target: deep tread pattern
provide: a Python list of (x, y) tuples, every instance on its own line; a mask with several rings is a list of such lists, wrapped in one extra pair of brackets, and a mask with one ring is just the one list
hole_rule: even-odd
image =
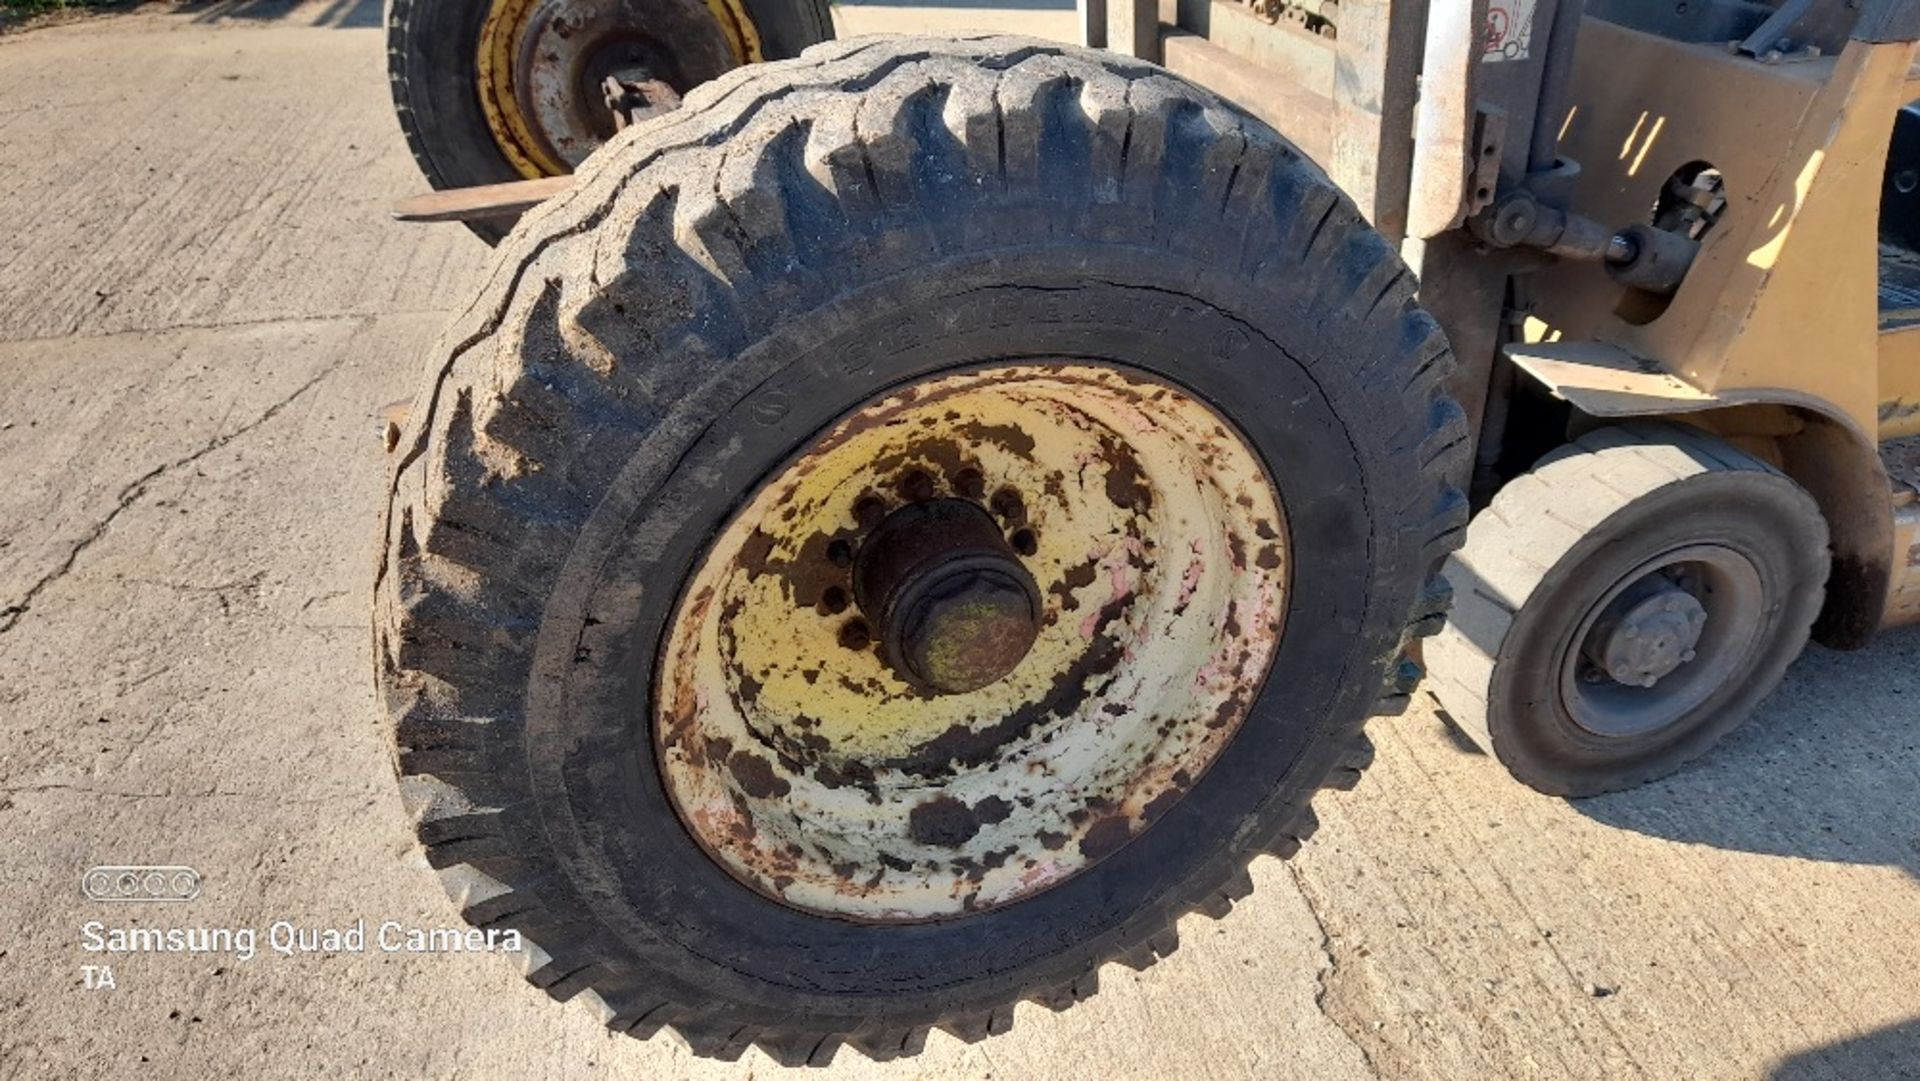
[(923, 1026), (899, 1030), (891, 1030), (877, 1034), (856, 1033), (847, 1037), (845, 1042), (876, 1062), (887, 1062), (899, 1058), (916, 1056), (923, 1050), (931, 1028)]
[(731, 1020), (717, 1017), (697, 1017), (681, 1019), (673, 1022), (674, 1029), (696, 1055), (723, 1061), (736, 1061), (754, 1041), (754, 1034), (752, 1030)]
[[(1031, 243), (1076, 220), (1083, 236), (1182, 251), (1236, 221), (1241, 250), (1187, 253), (1253, 283), (1301, 278), (1301, 266), (1328, 267), (1317, 305), (1379, 326), (1387, 344), (1367, 366), (1372, 412), (1405, 419), (1385, 446), (1409, 462), (1407, 556), (1376, 552), (1376, 560), (1419, 560), (1425, 583), (1405, 605), (1401, 653), (1380, 658), (1378, 712), (1397, 712), (1420, 673), (1403, 646), (1433, 631), (1447, 600), (1440, 565), (1465, 530), (1466, 417), (1442, 389), (1454, 362), (1436, 322), (1413, 304), (1414, 283), (1399, 260), (1317, 168), (1256, 121), (1151, 65), (1038, 41), (983, 35), (960, 39), (858, 39), (818, 45), (796, 61), (748, 66), (695, 90), (676, 113), (626, 131), (587, 163), (572, 194), (535, 209), (504, 245), (483, 294), (444, 334), (397, 449), (375, 604), (376, 661), (396, 739), (396, 762), (431, 863), (468, 920), (518, 927), (534, 946), (528, 978), (554, 995), (588, 1002), (611, 1028), (643, 1037), (670, 1026), (700, 1055), (733, 1059), (754, 1043), (783, 1064), (825, 1064), (842, 1041), (878, 1061), (918, 1053), (933, 1026), (970, 1041), (1007, 1030), (1023, 997), (1060, 1010), (1096, 993), (1101, 962), (1143, 969), (1178, 949), (1177, 921), (1189, 912), (1221, 917), (1252, 889), (1245, 862), (1257, 853), (1289, 858), (1317, 828), (1308, 786), (1240, 827), (1232, 857), (1173, 889), (1124, 936), (1109, 936), (1094, 965), (990, 1001), (961, 1002), (930, 1023), (827, 1030), (806, 1015), (744, 1025), (705, 989), (665, 983), (600, 957), (593, 927), (540, 853), (517, 851), (507, 838), (539, 835), (506, 725), (522, 706), (488, 667), (531, 650), (547, 588), (597, 493), (700, 372), (714, 370), (767, 330), (768, 314), (816, 305), (850, 285), (828, 245), (861, 237), (860, 266), (912, 268), (944, 253)], [(1357, 723), (1310, 749), (1297, 771), (1327, 787), (1352, 788), (1373, 754)], [(946, 215), (941, 208), (1035, 189), (1053, 201), (1011, 201), (991, 215)], [(683, 358), (674, 366), (621, 361), (663, 352)], [(1398, 562), (1378, 573), (1411, 574)]]

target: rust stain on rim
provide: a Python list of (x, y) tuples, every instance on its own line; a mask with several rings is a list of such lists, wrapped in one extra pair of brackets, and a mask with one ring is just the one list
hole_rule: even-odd
[[(543, 71), (542, 56), (528, 35), (535, 26), (566, 18), (574, 8), (590, 9), (594, 0), (494, 0), (481, 27), (477, 50), (478, 84), (476, 88), (482, 111), (496, 143), (513, 168), (528, 180), (571, 173), (582, 153), (574, 146), (565, 154), (557, 151), (533, 102), (565, 97), (589, 89), (576, 86), (575, 71)], [(762, 44), (754, 23), (740, 0), (697, 0), (706, 10), (735, 67), (763, 60)], [(680, 87), (682, 95), (692, 87)]]
[[(1015, 363), (925, 381), (888, 394), (842, 420), (763, 485), (723, 529), (688, 582), (664, 640), (651, 727), (663, 778), (683, 822), (711, 856), (744, 884), (795, 908), (865, 922), (909, 922), (960, 916), (1035, 895), (1115, 852), (1171, 807), (1194, 785), (1237, 732), (1278, 646), (1289, 586), (1288, 532), (1277, 492), (1250, 446), (1210, 408), (1166, 383), (1093, 363)], [(853, 597), (852, 572), (865, 538), (900, 507), (923, 500), (972, 500), (999, 522), (1040, 591), (1039, 632), (1022, 661), (998, 682), (963, 693), (933, 693), (896, 673)]]

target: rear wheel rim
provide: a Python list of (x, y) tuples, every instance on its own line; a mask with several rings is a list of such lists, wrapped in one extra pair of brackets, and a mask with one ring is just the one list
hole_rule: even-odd
[[(1560, 699), (1568, 716), (1587, 734), (1605, 739), (1641, 739), (1684, 725), (1741, 673), (1763, 639), (1766, 620), (1765, 587), (1757, 567), (1743, 554), (1719, 544), (1685, 546), (1642, 564), (1613, 585), (1586, 611), (1562, 657), (1559, 678)], [(1643, 646), (1643, 651), (1626, 659), (1622, 646)], [(1607, 667), (1606, 657), (1628, 664), (1627, 671)], [(1639, 644), (1621, 641), (1640, 636)]]
[[(1091, 866), (1129, 841), (1191, 789), (1236, 733), (1276, 651), (1289, 590), (1288, 534), (1278, 494), (1249, 444), (1210, 408), (1165, 382), (1087, 362), (1018, 362), (936, 377), (895, 390), (843, 419), (793, 457), (728, 521), (687, 580), (664, 640), (651, 727), (663, 780), (682, 822), (707, 853), (738, 880), (793, 908), (864, 922), (909, 922), (960, 916), (1030, 897)], [(909, 564), (929, 549), (936, 594), (978, 572), (999, 583), (936, 612), (990, 611), (984, 623), (956, 617), (949, 625), (987, 630), (997, 648), (969, 652), (963, 629), (922, 654), (970, 657), (959, 678), (929, 679), (901, 654), (907, 626), (876, 595), (870, 579), (891, 531), (912, 537)], [(913, 533), (928, 506), (948, 515), (934, 532)]]
[(494, 0), (481, 31), (478, 48), (479, 98), (488, 125), (504, 156), (523, 177), (534, 178), (569, 173), (620, 126), (604, 100), (603, 81), (611, 76), (633, 83), (656, 78), (681, 95), (734, 67), (762, 59), (758, 35), (740, 0)]

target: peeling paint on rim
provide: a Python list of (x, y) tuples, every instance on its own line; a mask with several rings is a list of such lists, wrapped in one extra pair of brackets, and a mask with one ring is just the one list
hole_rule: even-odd
[[(1036, 894), (1115, 851), (1180, 800), (1235, 734), (1268, 668), (1281, 632), (1289, 575), (1287, 529), (1274, 487), (1250, 447), (1211, 409), (1166, 383), (1092, 363), (1007, 364), (923, 382), (891, 393), (840, 422), (757, 492), (715, 540), (683, 593), (664, 644), (652, 731), (665, 783), (686, 826), (722, 867), (760, 892), (800, 909), (865, 921), (913, 921), (962, 915)], [(966, 694), (936, 695), (911, 688), (888, 667), (851, 596), (850, 567), (865, 534), (893, 508), (927, 498), (969, 498), (996, 515), (1043, 594), (1042, 630), (1024, 661), (1002, 680)]]
[(497, 145), (517, 172), (530, 179), (569, 173), (600, 145), (602, 135), (588, 119), (600, 107), (600, 89), (585, 74), (598, 71), (602, 52), (643, 41), (654, 55), (672, 55), (683, 84), (675, 87), (679, 94), (734, 67), (763, 59), (758, 33), (740, 0), (493, 0), (479, 34), (477, 57), (479, 103)]

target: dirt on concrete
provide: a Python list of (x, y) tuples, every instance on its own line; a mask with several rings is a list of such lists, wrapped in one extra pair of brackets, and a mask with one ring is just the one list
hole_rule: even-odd
[[(755, 1050), (733, 1065), (694, 1059), (669, 1035), (646, 1042), (608, 1035), (580, 1005), (559, 1006), (522, 982), (511, 959), (487, 953), (274, 952), (103, 957), (86, 951), (83, 925), (241, 927), (458, 926), (414, 845), (393, 784), (370, 672), (367, 608), (384, 466), (378, 407), (411, 392), (438, 328), (469, 296), (490, 252), (459, 228), (396, 226), (384, 207), (419, 185), (387, 102), (377, 3), (346, 0), (300, 7), (231, 3), (107, 16), (0, 37), (0, 459), (0, 1023), (0, 1076), (747, 1077), (779, 1070)], [(1223, 921), (1187, 920), (1180, 952), (1144, 974), (1110, 966), (1098, 997), (1061, 1015), (1023, 1005), (1013, 1034), (970, 1046), (936, 1033), (922, 1057), (883, 1068), (845, 1051), (834, 1071), (852, 1077), (1920, 1077), (1920, 636), (1906, 631), (1857, 654), (1812, 651), (1750, 725), (1698, 766), (1647, 789), (1575, 804), (1534, 795), (1459, 743), (1429, 707), (1372, 725), (1379, 759), (1357, 790), (1321, 799), (1322, 830), (1292, 863), (1257, 862), (1254, 894)], [(202, 873), (201, 894), (186, 905), (101, 905), (82, 898), (80, 872), (101, 864), (182, 864)], [(986, 12), (970, 22), (1067, 34), (1071, 16), (1053, 8)], [(857, 29), (926, 29), (923, 12), (857, 6), (841, 13)], [(90, 990), (82, 965), (111, 961), (115, 987)]]

